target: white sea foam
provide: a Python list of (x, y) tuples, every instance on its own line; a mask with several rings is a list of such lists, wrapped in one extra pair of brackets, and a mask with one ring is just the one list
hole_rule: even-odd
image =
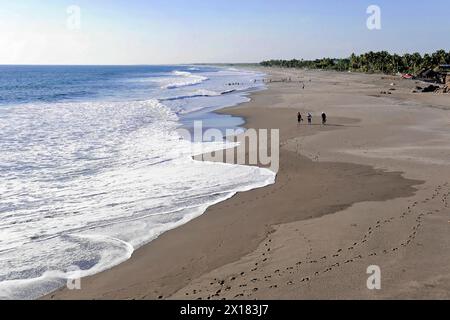
[(199, 75), (195, 75), (189, 72), (181, 71), (174, 71), (173, 74), (177, 77), (175, 78), (170, 79), (171, 82), (163, 85), (162, 88), (167, 89), (173, 89), (187, 86), (191, 86), (199, 84), (207, 80), (208, 80), (208, 78), (204, 76)]
[(168, 98), (158, 99), (161, 101), (170, 101), (181, 100), (189, 98), (204, 97), (212, 97), (219, 96), (226, 93), (230, 93), (228, 92), (218, 92), (210, 90), (204, 89), (200, 89), (190, 92), (188, 92), (182, 95), (169, 97)]
[[(80, 266), (82, 276), (100, 272), (128, 259), (136, 248), (154, 239), (164, 232), (180, 225), (200, 215), (211, 205), (233, 196), (237, 192), (264, 186), (274, 182), (275, 174), (268, 170), (252, 167), (194, 161), (191, 156), (197, 152), (216, 150), (231, 146), (217, 143), (193, 146), (190, 141), (180, 140), (175, 129), (180, 125), (174, 112), (156, 100), (131, 102), (98, 102), (25, 105), (5, 108), (0, 115), (0, 216), (0, 298), (36, 298), (64, 284), (65, 279), (72, 275), (66, 271), (74, 265)], [(192, 79), (187, 73), (181, 77)]]

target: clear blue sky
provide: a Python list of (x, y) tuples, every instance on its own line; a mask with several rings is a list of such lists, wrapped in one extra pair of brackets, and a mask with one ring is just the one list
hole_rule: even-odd
[[(256, 62), (271, 58), (298, 58), (343, 57), (372, 50), (386, 50), (399, 53), (418, 51), (422, 53), (441, 49), (450, 50), (450, 20), (448, 12), (448, 0), (411, 1), (403, 0), (226, 0), (112, 0), (0, 0), (0, 64), (160, 64), (206, 62)], [(381, 8), (382, 30), (371, 31), (366, 27), (367, 7), (373, 4)], [(72, 17), (66, 10), (71, 4), (80, 7), (80, 29), (73, 30), (67, 24)]]

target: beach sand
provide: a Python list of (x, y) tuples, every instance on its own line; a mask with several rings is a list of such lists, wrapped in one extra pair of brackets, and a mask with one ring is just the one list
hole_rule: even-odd
[[(387, 76), (300, 70), (263, 69), (273, 81), (266, 90), (252, 94), (252, 101), (220, 112), (244, 117), (248, 128), (280, 128), (280, 168), (275, 185), (238, 194), (233, 198), (209, 208), (204, 215), (174, 230), (168, 232), (135, 252), (130, 260), (112, 269), (81, 280), (81, 290), (62, 289), (49, 295), (44, 299), (337, 299), (450, 299), (450, 211), (448, 202), (450, 193), (450, 95), (412, 94), (415, 82)], [(381, 269), (381, 290), (368, 290), (367, 285), (367, 268), (373, 264)], [(314, 112), (315, 125), (297, 124), (296, 113)], [(328, 113), (329, 123), (326, 127), (318, 125), (321, 111)], [(293, 82), (277, 82), (290, 76)], [(381, 90), (392, 94), (380, 94)]]

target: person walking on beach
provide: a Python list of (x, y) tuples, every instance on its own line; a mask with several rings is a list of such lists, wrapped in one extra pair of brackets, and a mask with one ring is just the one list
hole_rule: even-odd
[(322, 112), (322, 124), (325, 125), (326, 125), (327, 120), (327, 116), (325, 112)]
[(312, 114), (310, 113), (309, 112), (307, 117), (308, 119), (308, 124), (311, 125), (312, 123)]
[(304, 121), (302, 116), (300, 112), (299, 111), (297, 115), (298, 121), (299, 124)]

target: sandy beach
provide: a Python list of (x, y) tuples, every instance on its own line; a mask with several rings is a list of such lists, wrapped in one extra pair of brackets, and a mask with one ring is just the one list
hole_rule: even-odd
[[(60, 290), (49, 295), (44, 299), (347, 299), (450, 299), (450, 198), (450, 98), (449, 94), (411, 93), (416, 81), (381, 75), (276, 69), (262, 69), (272, 81), (266, 90), (251, 94), (252, 101), (220, 112), (246, 118), (246, 128), (280, 129), (280, 168), (275, 185), (239, 194), (210, 208), (200, 217), (163, 235), (135, 252), (129, 260), (112, 269), (81, 280), (81, 290)], [(381, 269), (381, 290), (368, 290), (367, 285), (367, 268), (373, 264)], [(297, 112), (314, 114), (314, 125), (297, 124)], [(329, 122), (327, 126), (320, 125), (320, 112), (328, 113)], [(292, 82), (280, 82), (286, 78), (291, 78)]]

